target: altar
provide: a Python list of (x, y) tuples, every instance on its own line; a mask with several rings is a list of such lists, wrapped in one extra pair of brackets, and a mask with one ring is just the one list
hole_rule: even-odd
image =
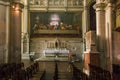
[(46, 57), (53, 57), (51, 56), (56, 57), (67, 57), (69, 52), (69, 50), (65, 49), (45, 49), (47, 50), (43, 50), (45, 51), (43, 52)]

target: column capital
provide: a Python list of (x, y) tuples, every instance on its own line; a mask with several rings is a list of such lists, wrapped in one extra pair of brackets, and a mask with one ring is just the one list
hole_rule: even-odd
[(105, 10), (106, 4), (107, 3), (98, 3), (93, 6), (94, 8), (95, 10), (96, 8), (96, 11), (102, 10), (103, 12)]
[(113, 11), (115, 9), (115, 5), (109, 2), (110, 3), (107, 3), (106, 8), (107, 10), (110, 6), (111, 7)]
[(24, 4), (20, 1), (14, 1), (12, 2), (11, 3), (11, 8), (15, 11), (22, 11), (23, 7), (24, 9)]

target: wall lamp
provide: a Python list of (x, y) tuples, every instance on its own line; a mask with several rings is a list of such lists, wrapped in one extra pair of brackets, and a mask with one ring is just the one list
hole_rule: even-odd
[(11, 2), (11, 8), (15, 11), (22, 11), (22, 8), (24, 8), (24, 6), (22, 2), (18, 1), (16, 2)]

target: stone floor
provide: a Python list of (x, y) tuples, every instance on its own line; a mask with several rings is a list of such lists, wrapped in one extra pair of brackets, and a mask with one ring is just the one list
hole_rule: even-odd
[[(40, 61), (39, 64), (39, 71), (35, 74), (33, 76), (30, 80), (40, 80), (40, 76), (41, 76), (44, 70), (46, 70), (46, 76), (45, 80), (53, 80), (54, 73), (55, 67), (55, 62), (53, 61), (46, 61), (48, 62), (44, 61)], [(59, 79), (57, 80), (72, 80), (72, 73), (71, 68), (68, 62), (63, 61), (59, 61), (57, 62), (58, 66), (58, 77)], [(74, 62), (75, 66), (76, 66), (80, 69), (82, 69), (82, 67), (83, 67), (81, 62)], [(22, 61), (25, 63), (25, 67), (29, 66), (32, 62), (26, 61)]]

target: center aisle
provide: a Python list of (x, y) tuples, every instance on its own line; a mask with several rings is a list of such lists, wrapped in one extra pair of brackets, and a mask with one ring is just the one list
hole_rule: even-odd
[[(40, 61), (39, 64), (39, 71), (38, 72), (34, 74), (32, 78), (29, 79), (32, 80), (40, 80), (41, 74), (42, 76), (43, 71), (46, 71), (45, 78), (45, 80), (53, 80), (53, 78), (55, 70), (55, 62), (53, 61), (47, 61), (43, 62), (45, 61)], [(67, 62), (63, 62), (57, 61), (58, 69), (58, 80), (72, 80), (72, 70), (69, 63)], [(81, 67), (82, 64), (78, 62), (73, 63), (78, 67), (82, 69), (82, 65)]]

